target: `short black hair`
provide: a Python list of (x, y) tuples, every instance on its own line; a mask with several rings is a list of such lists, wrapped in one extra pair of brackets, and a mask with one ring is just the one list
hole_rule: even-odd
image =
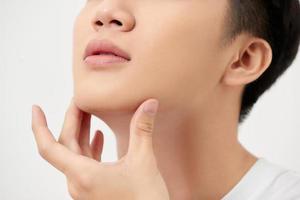
[(300, 15), (299, 0), (228, 0), (228, 11), (226, 21), (225, 35), (224, 40), (227, 46), (241, 33), (249, 33), (252, 35), (263, 39), (269, 43), (272, 49), (273, 56), (271, 64), (259, 78), (252, 82), (245, 85), (241, 98), (241, 106), (240, 110), (239, 123), (242, 123), (252, 109), (253, 106), (261, 95), (272, 86), (275, 82), (286, 70), (292, 63), (296, 56), (298, 51), (300, 34)]

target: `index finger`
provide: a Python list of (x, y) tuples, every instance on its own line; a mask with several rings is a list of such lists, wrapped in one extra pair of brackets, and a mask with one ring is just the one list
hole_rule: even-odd
[(32, 128), (37, 145), (39, 153), (43, 158), (60, 171), (65, 174), (70, 171), (78, 171), (83, 162), (82, 161), (82, 157), (74, 153), (64, 146), (56, 141), (50, 130), (48, 128), (45, 116), (43, 112), (39, 106), (33, 105), (32, 108)]

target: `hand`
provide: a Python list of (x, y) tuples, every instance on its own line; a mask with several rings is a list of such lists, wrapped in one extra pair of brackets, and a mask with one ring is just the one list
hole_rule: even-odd
[(156, 101), (155, 99), (149, 99), (142, 103), (138, 108), (130, 122), (130, 136), (127, 154), (119, 160), (115, 162), (101, 162), (101, 156), (103, 148), (103, 133), (97, 130), (90, 146), (89, 140), (91, 115), (82, 111), (77, 107), (72, 99), (71, 103), (66, 113), (62, 131), (57, 142), (48, 127), (44, 113), (39, 106), (33, 106), (32, 121), (32, 128), (37, 145), (39, 154), (47, 161), (65, 175), (68, 183), (68, 190), (73, 199), (88, 200), (145, 200), (149, 199), (154, 200), (169, 200), (169, 194), (165, 183), (158, 168), (152, 145), (152, 137), (155, 117), (156, 113), (152, 114), (143, 112), (143, 106), (148, 105)]

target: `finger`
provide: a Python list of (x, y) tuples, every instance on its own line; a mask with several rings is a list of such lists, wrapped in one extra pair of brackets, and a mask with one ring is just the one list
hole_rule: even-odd
[(78, 143), (78, 138), (80, 130), (82, 118), (82, 113), (75, 104), (73, 97), (68, 108), (65, 114), (65, 117), (62, 130), (58, 140), (58, 142), (62, 144), (72, 151), (76, 153), (81, 153)]
[(132, 155), (137, 156), (137, 154), (144, 156), (145, 154), (149, 154), (149, 152), (153, 152), (152, 142), (152, 138), (155, 118), (159, 103), (158, 100), (154, 99), (149, 99), (151, 100), (147, 100), (140, 105), (134, 115), (131, 121), (130, 126), (130, 135), (128, 151), (129, 156)]
[(104, 138), (103, 133), (99, 130), (98, 129), (95, 133), (94, 137), (91, 144), (92, 154), (93, 158), (98, 161), (101, 162), (101, 157), (103, 149)]
[(92, 156), (90, 146), (90, 130), (91, 114), (84, 112), (83, 111), (83, 116), (82, 120), (81, 129), (79, 135), (78, 142), (81, 149), (83, 153), (83, 155), (87, 156), (91, 158), (92, 158)]
[(53, 166), (65, 174), (69, 171), (76, 171), (80, 166), (82, 162), (82, 158), (68, 149), (68, 148), (61, 144), (57, 142), (51, 132), (48, 128), (46, 118), (44, 113), (40, 107), (34, 105), (32, 108), (32, 128), (39, 152), (41, 156)]

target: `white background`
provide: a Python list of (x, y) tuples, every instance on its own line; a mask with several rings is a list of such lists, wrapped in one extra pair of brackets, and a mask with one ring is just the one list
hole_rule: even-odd
[[(37, 151), (36, 145), (31, 128), (31, 104), (39, 104), (46, 113), (48, 125), (57, 139), (63, 122), (65, 110), (68, 106), (73, 90), (71, 61), (72, 57), (72, 29), (75, 18), (84, 2), (83, 0), (46, 1), (30, 0), (25, 1), (9, 0), (0, 0), (0, 147), (0, 200), (58, 200), (71, 199), (67, 191), (65, 176), (40, 157)], [(276, 84), (259, 99), (247, 120), (240, 128), (239, 135), (241, 143), (250, 151), (256, 155), (264, 157), (287, 168), (300, 171), (300, 129), (298, 112), (300, 112), (300, 55)], [(92, 131), (100, 127), (105, 133), (105, 140), (103, 156), (103, 161), (113, 161), (117, 159), (115, 145), (115, 139), (110, 130), (102, 121), (96, 120), (93, 116), (92, 121)]]

